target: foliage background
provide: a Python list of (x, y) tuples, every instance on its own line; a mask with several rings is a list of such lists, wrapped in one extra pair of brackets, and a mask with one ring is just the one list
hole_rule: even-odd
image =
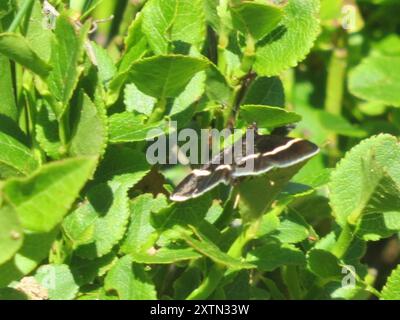
[[(97, 1), (93, 0), (49, 1), (57, 11), (42, 12), (42, 1), (20, 0), (1, 0), (0, 5), (0, 286), (0, 299), (340, 299), (400, 299), (399, 237), (400, 225), (400, 150), (397, 138), (400, 128), (400, 23), (396, 13), (400, 10), (398, 0), (298, 0), (276, 1), (199, 0)], [(187, 172), (189, 168), (149, 166), (145, 158), (147, 132), (156, 127), (168, 132), (168, 119), (178, 120), (180, 128), (222, 128), (232, 125), (242, 129), (255, 121), (267, 131), (292, 122), (299, 122), (293, 135), (309, 139), (321, 147), (321, 153), (305, 165), (274, 172), (266, 176), (242, 182), (230, 197), (227, 188), (221, 187), (198, 199), (178, 204), (169, 202), (168, 195)], [(355, 285), (342, 287), (342, 282), (349, 274), (354, 276)], [(238, 207), (234, 206), (234, 194), (242, 195)]]

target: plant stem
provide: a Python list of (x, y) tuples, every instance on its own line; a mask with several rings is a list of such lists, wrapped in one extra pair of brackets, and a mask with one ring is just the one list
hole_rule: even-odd
[(302, 291), (299, 282), (298, 271), (296, 267), (297, 266), (286, 266), (283, 270), (283, 274), (285, 281), (286, 284), (288, 288), (291, 299), (296, 300), (300, 300), (302, 297)]
[(381, 298), (381, 293), (373, 287), (370, 285), (366, 285), (365, 290), (374, 295), (378, 298)]
[(218, 286), (221, 280), (222, 279), (226, 269), (223, 265), (215, 264), (211, 269), (208, 274), (206, 278), (203, 281), (201, 285), (190, 294), (187, 298), (187, 300), (203, 300), (208, 298)]
[(293, 69), (291, 68), (282, 73), (281, 77), (284, 89), (285, 104), (287, 108), (289, 111), (293, 111), (295, 106), (294, 101), (294, 95), (295, 77), (295, 73)]
[(229, 106), (224, 112), (225, 122), (226, 127), (230, 122), (235, 123), (242, 102), (245, 97), (248, 90), (250, 86), (255, 79), (257, 74), (251, 73), (251, 69), (245, 76), (241, 78), (240, 83), (235, 89), (232, 99), (232, 101)]
[[(342, 113), (342, 108), (347, 65), (347, 50), (343, 47), (338, 47), (333, 51), (329, 65), (328, 74), (325, 105), (325, 110), (330, 113), (339, 117)], [(338, 147), (338, 138), (336, 134), (332, 133), (329, 137), (330, 142), (331, 160), (334, 163), (339, 154)]]
[[(207, 299), (214, 291), (218, 286), (223, 277), (225, 272), (228, 269), (224, 266), (219, 264), (214, 264), (207, 276), (203, 281), (200, 286), (196, 289), (188, 296), (187, 300), (198, 300)], [(233, 256), (231, 257), (239, 258), (242, 254), (243, 247), (246, 245), (249, 240), (247, 236), (247, 228), (236, 240), (228, 251), (228, 255)]]
[(333, 254), (340, 259), (345, 255), (353, 240), (354, 235), (353, 228), (350, 224), (346, 224), (343, 228), (335, 245), (332, 251)]
[(256, 237), (257, 233), (258, 230), (262, 220), (262, 215), (260, 218), (255, 220), (251, 222), (251, 224), (247, 226), (235, 241), (230, 248), (227, 254), (235, 258), (239, 258), (242, 257), (244, 247), (252, 240)]
[(130, 26), (132, 17), (136, 17), (136, 16), (141, 9), (143, 5), (143, 3), (135, 1), (130, 1), (128, 3), (121, 21), (118, 34), (120, 35), (127, 34)]
[(243, 249), (248, 242), (249, 240), (248, 233), (248, 229), (246, 228), (238, 237), (234, 242), (230, 248), (228, 252), (228, 255), (233, 257), (236, 258), (240, 258), (242, 255)]
[[(90, 10), (88, 9), (92, 9), (93, 10), (92, 6), (93, 2), (93, 0), (86, 0), (84, 3), (82, 10), (82, 13), (85, 14)], [(99, 3), (102, 1), (97, 1), (97, 3)]]
[(255, 60), (255, 51), (256, 51), (255, 47), (255, 43), (254, 39), (250, 36), (248, 36), (246, 42), (246, 48), (245, 48), (243, 60), (241, 66), (241, 70), (246, 74), (250, 72), (253, 68), (253, 67)]
[(36, 110), (34, 107), (34, 98), (32, 98), (28, 92), (24, 92), (25, 102), (26, 115), (27, 129), (27, 133), (31, 140), (32, 145), (33, 144), (35, 139), (34, 138), (35, 121), (36, 115)]
[(346, 49), (342, 48), (336, 48), (333, 52), (330, 60), (328, 72), (327, 88), (325, 106), (325, 110), (330, 113), (336, 115), (341, 115), (342, 110), (344, 87), (347, 65), (347, 53)]
[(34, 2), (34, 0), (25, 0), (25, 1), (18, 11), (13, 21), (9, 27), (8, 30), (8, 32), (15, 32), (19, 25), (26, 14), (30, 9), (32, 6)]
[(63, 155), (67, 154), (68, 150), (68, 146), (69, 128), (69, 115), (67, 111), (66, 111), (59, 121), (59, 135), (63, 150), (62, 150), (59, 152)]
[[(201, 285), (190, 294), (187, 299), (190, 300), (196, 300), (205, 299), (209, 297), (218, 286), (224, 275), (227, 269), (225, 266), (218, 264), (214, 264), (207, 276), (203, 281)], [(231, 246), (227, 254), (234, 258), (239, 258), (242, 256), (243, 250), (247, 243), (252, 240), (255, 236), (259, 226), (261, 220), (255, 220), (251, 225), (244, 229), (238, 237)]]
[(234, 187), (231, 192), (227, 201), (227, 202), (224, 207), (223, 211), (221, 215), (215, 223), (215, 226), (220, 229), (222, 229), (228, 225), (232, 218), (234, 211), (234, 207), (237, 195), (238, 195), (238, 191), (239, 191), (237, 187)]
[(262, 282), (263, 282), (270, 292), (273, 299), (278, 300), (286, 300), (286, 298), (276, 285), (275, 282), (267, 278), (263, 277), (261, 277)]
[(161, 98), (157, 103), (153, 112), (150, 116), (148, 120), (148, 123), (154, 123), (162, 119), (166, 111), (167, 102), (166, 98)]
[[(217, 52), (218, 52), (218, 68), (221, 72), (222, 74), (226, 74), (227, 63), (225, 55), (225, 51), (229, 44), (229, 35), (228, 37), (229, 32), (224, 25), (222, 25), (219, 31), (219, 36)], [(223, 16), (228, 15), (229, 1), (227, 0), (221, 0), (219, 3), (218, 9), (219, 15), (221, 17), (221, 21), (225, 17)]]

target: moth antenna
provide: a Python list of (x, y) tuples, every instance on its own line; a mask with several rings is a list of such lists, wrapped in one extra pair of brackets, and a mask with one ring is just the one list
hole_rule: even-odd
[(107, 18), (94, 20), (92, 23), (92, 27), (90, 31), (89, 30), (89, 34), (91, 34), (98, 30), (98, 24), (105, 23), (110, 21), (114, 19), (114, 15), (111, 15), (111, 16)]

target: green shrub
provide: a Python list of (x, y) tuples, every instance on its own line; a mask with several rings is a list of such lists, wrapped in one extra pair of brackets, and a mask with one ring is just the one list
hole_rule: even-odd
[[(0, 3), (0, 286), (0, 299), (22, 299), (33, 296), (28, 286), (38, 286), (41, 299), (400, 299), (399, 243), (400, 219), (400, 148), (397, 136), (400, 132), (400, 24), (396, 15), (399, 9), (399, 2), (364, 0), (350, 6), (343, 0), (240, 1), (236, 0), (155, 0), (144, 1), (60, 0), (48, 1), (8, 0)], [(170, 201), (168, 196), (188, 171), (181, 166), (150, 165), (146, 159), (147, 137), (156, 128), (167, 135), (173, 133), (168, 126), (169, 120), (178, 121), (178, 130), (235, 127), (243, 130), (255, 122), (268, 132), (277, 127), (298, 122), (292, 136), (305, 138), (320, 146), (321, 152), (309, 162), (241, 181), (232, 187), (220, 186), (196, 199), (178, 203)], [(382, 258), (383, 252), (392, 257), (389, 262)]]

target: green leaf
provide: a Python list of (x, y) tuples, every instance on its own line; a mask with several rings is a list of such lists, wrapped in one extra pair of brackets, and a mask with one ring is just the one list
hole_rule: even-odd
[(249, 300), (250, 298), (250, 292), (251, 288), (250, 283), (251, 282), (250, 278), (249, 273), (245, 271), (241, 271), (235, 278), (232, 282), (223, 288), (227, 300)]
[(124, 56), (119, 68), (117, 75), (113, 78), (109, 84), (106, 99), (106, 105), (109, 106), (115, 103), (119, 99), (121, 89), (126, 82), (129, 75), (129, 70), (133, 64), (141, 58), (146, 52), (146, 42), (143, 44), (139, 43), (138, 45), (133, 48), (126, 54)]
[(204, 3), (204, 7), (207, 24), (208, 23), (209, 23), (215, 31), (219, 30), (220, 24), (220, 19), (218, 15), (217, 9), (218, 3), (219, 5), (219, 0), (205, 0)]
[(270, 213), (263, 215), (260, 226), (257, 231), (257, 238), (261, 238), (262, 237), (270, 234), (274, 231), (279, 227), (280, 223), (279, 217), (275, 214), (273, 213)]
[(293, 182), (289, 182), (285, 188), (279, 196), (279, 201), (282, 203), (288, 204), (296, 199), (302, 198), (307, 196), (313, 193), (314, 191), (311, 186)]
[(124, 101), (126, 108), (126, 110), (130, 112), (135, 111), (144, 114), (148, 116), (152, 113), (154, 107), (157, 101), (158, 100), (143, 93), (133, 84), (126, 85), (124, 92)]
[(5, 56), (0, 55), (0, 70), (3, 70), (0, 74), (0, 86), (2, 89), (0, 92), (0, 116), (4, 116), (16, 122), (18, 117), (18, 112), (16, 104), (13, 85), (12, 72), (11, 67), (10, 60)]
[(76, 255), (73, 256), (69, 264), (71, 271), (76, 282), (80, 286), (88, 284), (92, 284), (96, 281), (98, 277), (102, 277), (111, 269), (113, 265), (118, 259), (113, 251), (111, 253), (100, 258), (95, 259), (91, 260), (82, 258)]
[(153, 217), (153, 226), (159, 231), (171, 229), (176, 225), (184, 227), (188, 225), (196, 226), (202, 223), (212, 203), (212, 201), (209, 195), (205, 195), (199, 198), (179, 203), (175, 203), (157, 213)]
[(177, 7), (171, 29), (171, 41), (180, 41), (191, 44), (200, 50), (201, 48), (206, 36), (206, 25), (205, 20), (204, 5), (202, 0), (171, 0), (176, 2)]
[(264, 77), (258, 77), (252, 84), (249, 88), (244, 99), (243, 105), (259, 105), (274, 106), (283, 108), (285, 105), (285, 99), (284, 90), (282, 82), (279, 77), (270, 77), (272, 78)]
[(205, 220), (211, 224), (214, 224), (219, 218), (222, 214), (223, 212), (223, 208), (221, 205), (221, 203), (216, 200), (212, 203), (212, 205), (209, 209), (205, 217)]
[(136, 61), (143, 57), (147, 52), (148, 48), (147, 47), (147, 42), (146, 38), (143, 38), (135, 45), (123, 56), (119, 66), (118, 73), (116, 77), (112, 81), (114, 85), (110, 85), (110, 88), (113, 87), (115, 91), (114, 94), (113, 99), (116, 99), (119, 92), (119, 90), (123, 83), (126, 79), (125, 72), (129, 70), (130, 66)]
[(0, 265), (7, 261), (11, 259), (20, 248), (23, 242), (23, 230), (19, 222), (16, 212), (11, 208), (11, 207), (7, 206), (0, 209)]
[(321, 12), (320, 14), (321, 20), (327, 20), (340, 19), (343, 6), (343, 0), (322, 0), (321, 3)]
[(283, 14), (281, 9), (275, 6), (271, 5), (252, 2), (243, 2), (238, 5), (231, 8), (232, 14), (232, 20), (234, 27), (244, 34), (250, 34), (255, 40), (259, 40), (263, 38), (276, 28), (281, 20)]
[[(293, 182), (304, 186), (305, 185), (311, 188), (317, 189), (326, 186), (330, 181), (331, 174), (334, 170), (331, 168), (324, 168), (323, 160), (321, 155), (317, 155), (314, 159), (311, 159), (293, 179)], [(303, 192), (298, 195), (303, 196), (304, 194)], [(303, 191), (308, 192), (307, 189)], [(288, 196), (292, 196), (290, 193)], [(295, 193), (294, 197), (297, 197)]]
[(127, 75), (127, 83), (133, 82), (142, 93), (157, 98), (177, 97), (187, 86), (196, 73), (206, 69), (209, 65), (209, 61), (204, 58), (196, 58), (178, 55), (171, 55), (167, 56), (157, 56), (140, 60), (132, 65)]
[(283, 219), (278, 227), (275, 232), (273, 232), (271, 236), (277, 239), (282, 243), (297, 243), (302, 241), (306, 239), (310, 234), (309, 230), (310, 226), (298, 215), (293, 213), (290, 213)]
[(323, 111), (318, 112), (320, 124), (327, 130), (334, 133), (345, 136), (351, 137), (364, 138), (368, 133), (361, 128), (358, 128), (350, 123), (346, 118), (339, 116)]
[(9, 14), (13, 9), (13, 5), (12, 0), (5, 0), (0, 3), (0, 19), (1, 19)]
[(272, 271), (281, 266), (294, 265), (298, 265), (303, 266), (307, 263), (303, 252), (292, 245), (288, 244), (279, 244), (267, 244), (250, 251), (247, 255), (246, 261), (247, 261), (257, 266), (260, 270), (267, 271)]
[(223, 105), (228, 105), (230, 102), (231, 96), (233, 92), (232, 88), (229, 84), (226, 78), (214, 64), (211, 64), (209, 68), (207, 68), (206, 73), (206, 89), (205, 87), (207, 97), (211, 100)]
[(47, 80), (48, 87), (53, 99), (57, 99), (57, 103), (54, 107), (54, 111), (59, 119), (61, 117), (66, 109), (78, 82), (82, 69), (79, 64), (84, 48), (84, 44), (88, 30), (88, 26), (86, 24), (80, 31), (79, 35), (77, 35), (75, 30), (67, 16), (62, 15), (57, 19), (57, 23), (55, 31), (55, 37), (52, 44), (51, 64), (53, 68)]
[(49, 74), (51, 67), (36, 54), (30, 46), (26, 39), (19, 34), (9, 33), (0, 33), (0, 53), (4, 55), (43, 78), (46, 78)]
[(130, 25), (128, 29), (128, 33), (124, 39), (125, 46), (127, 51), (131, 50), (132, 49), (144, 40), (146, 40), (145, 41), (147, 45), (147, 40), (144, 38), (146, 37), (142, 30), (143, 16), (144, 15), (137, 15)]
[(304, 164), (304, 162), (291, 167), (278, 169), (273, 170), (264, 175), (252, 178), (253, 179), (246, 180), (239, 184), (238, 189), (240, 196), (239, 207), (239, 211), (244, 220), (247, 221), (257, 220), (269, 209), (284, 187), (290, 180), (301, 168)]
[(330, 232), (330, 233), (323, 237), (316, 243), (314, 247), (315, 249), (319, 249), (327, 251), (332, 251), (332, 250), (334, 247), (337, 240), (337, 236), (335, 232), (333, 231)]
[[(330, 200), (337, 222), (343, 227), (347, 223), (355, 225), (359, 225), (364, 215), (368, 219), (367, 215), (372, 214), (398, 211), (397, 203), (398, 203), (400, 179), (400, 148), (395, 137), (388, 135), (378, 135), (365, 140), (348, 152), (343, 160), (338, 165), (331, 178), (330, 189), (331, 193)], [(377, 230), (379, 227), (377, 223)]]
[(367, 102), (362, 102), (358, 103), (357, 107), (360, 111), (366, 115), (371, 116), (378, 116), (382, 115), (386, 112), (387, 108), (386, 104), (380, 102), (370, 101), (365, 101)]
[(200, 253), (205, 256), (209, 258), (215, 262), (226, 266), (230, 268), (237, 269), (250, 269), (255, 267), (253, 264), (244, 262), (238, 259), (234, 258), (230, 256), (224, 252), (213, 243), (200, 234), (196, 230), (196, 235), (201, 239), (199, 240), (195, 239), (184, 231), (185, 232), (181, 232), (181, 238), (186, 241), (187, 244)]
[(78, 292), (79, 287), (77, 286), (68, 265), (44, 265), (38, 269), (35, 275), (35, 278), (43, 287), (47, 288), (50, 301), (51, 300), (70, 300), (74, 299)]
[(181, 94), (175, 98), (175, 99), (170, 112), (170, 116), (177, 114), (184, 111), (200, 100), (205, 91), (205, 86), (206, 74), (203, 72), (198, 72), (192, 79)]
[(278, 107), (273, 107), (261, 105), (244, 105), (240, 107), (240, 117), (244, 119), (249, 124), (257, 123), (257, 126), (261, 128), (274, 128), (279, 127), (301, 121), (301, 116), (293, 112), (290, 112)]
[(341, 279), (343, 276), (341, 267), (338, 258), (331, 253), (327, 251), (317, 249), (313, 249), (308, 253), (307, 258), (308, 268), (315, 274), (321, 278), (325, 281)]
[[(394, 212), (376, 213), (371, 213), (362, 217), (362, 219), (357, 229), (357, 236), (358, 236), (367, 241), (377, 241), (383, 238), (387, 238), (391, 236), (395, 233), (400, 229), (399, 224), (398, 218), (399, 212), (395, 211)], [(392, 223), (395, 222), (395, 225)]]
[(168, 47), (171, 40), (169, 34), (167, 33), (171, 27), (177, 10), (177, 1), (156, 0), (148, 1), (143, 11), (142, 31), (146, 36), (150, 46), (156, 54), (164, 54), (168, 53)]
[[(365, 255), (366, 251), (366, 242), (361, 239), (355, 236), (342, 259), (349, 264), (353, 263), (361, 258)], [(337, 241), (338, 234), (334, 231), (331, 231), (329, 234), (322, 238), (315, 244), (314, 249), (319, 249), (332, 252), (335, 248)]]
[(47, 232), (51, 230), (60, 222), (75, 200), (83, 186), (93, 173), (96, 159), (92, 158), (76, 158), (53, 163), (45, 165), (37, 172), (31, 176), (26, 178), (16, 179), (7, 181), (3, 188), (4, 195), (15, 209), (24, 228), (32, 231), (43, 232)]
[(200, 49), (201, 45), (205, 38), (206, 29), (204, 9), (202, 0), (150, 0), (143, 10), (143, 25), (142, 30), (146, 37), (151, 47), (156, 54), (165, 54), (169, 53), (170, 43), (176, 41), (182, 41), (193, 45)]
[(191, 248), (174, 248), (162, 247), (161, 249), (147, 252), (132, 251), (131, 254), (133, 261), (143, 264), (170, 264), (177, 263), (181, 261), (194, 260), (202, 257), (203, 256)]
[(142, 179), (145, 174), (151, 169), (146, 159), (146, 157), (143, 153), (127, 147), (110, 146), (107, 151), (105, 156), (96, 173), (96, 181), (103, 182), (107, 182), (112, 180), (120, 183), (129, 185), (131, 187)]
[(0, 290), (0, 300), (2, 301), (6, 301), (8, 300), (13, 301), (24, 300), (28, 300), (28, 297), (23, 293), (15, 289), (11, 288), (3, 288), (1, 289)]
[(173, 285), (174, 293), (174, 297), (177, 299), (184, 299), (189, 296), (189, 294), (199, 286), (202, 278), (202, 274), (200, 268), (194, 267), (186, 268), (184, 272), (177, 278)]
[(39, 109), (36, 116), (36, 138), (40, 146), (43, 150), (49, 157), (53, 159), (58, 160), (62, 158), (63, 147), (59, 137), (59, 127), (56, 115), (46, 101), (42, 103), (39, 102)]
[(77, 107), (78, 115), (74, 122), (76, 125), (70, 143), (70, 153), (74, 156), (102, 156), (105, 150), (108, 137), (107, 132), (107, 117), (105, 108), (101, 105), (94, 104), (91, 100), (85, 93), (81, 93)]
[(113, 114), (109, 119), (109, 139), (111, 143), (118, 143), (131, 142), (144, 141), (148, 139), (152, 139), (162, 135), (166, 133), (170, 130), (169, 122), (163, 120), (158, 122), (146, 124), (143, 123), (143, 117), (138, 116), (130, 112), (122, 112), (124, 113)]
[(73, 247), (78, 249), (77, 253), (82, 257), (92, 259), (103, 256), (109, 253), (117, 242), (122, 239), (125, 232), (129, 217), (128, 198), (128, 190), (131, 186), (123, 185), (113, 180), (108, 183), (100, 184), (94, 187), (88, 192), (87, 201), (65, 219), (63, 225), (64, 231), (73, 244)]
[(400, 300), (400, 266), (396, 266), (398, 267), (392, 272), (387, 281), (381, 293), (381, 297), (379, 297), (383, 300)]
[(375, 55), (375, 53), (388, 56), (395, 56), (399, 54), (400, 52), (400, 38), (397, 34), (393, 33), (389, 33), (389, 34), (383, 37), (376, 41), (373, 41), (373, 51), (372, 51)]
[[(296, 112), (302, 116), (302, 121), (298, 123), (297, 131), (302, 133), (306, 136), (312, 137), (313, 142), (319, 145), (323, 144), (332, 137), (332, 132), (330, 132), (323, 127), (321, 123), (321, 117), (320, 113), (325, 111), (321, 110), (317, 110), (306, 102), (300, 102), (298, 108), (296, 105)], [(298, 86), (296, 85), (298, 91), (312, 90), (312, 86), (306, 88), (301, 85)], [(308, 99), (311, 97), (296, 97), (297, 101), (304, 99)]]
[(125, 256), (119, 260), (106, 276), (105, 281), (105, 289), (108, 291), (115, 291), (121, 300), (153, 300), (157, 299), (155, 287), (149, 276), (144, 269), (143, 265), (135, 264), (130, 256)]
[(371, 56), (366, 59), (350, 73), (349, 80), (349, 89), (351, 93), (360, 98), (370, 101), (382, 103), (388, 105), (400, 107), (400, 57)]
[(115, 75), (117, 72), (117, 67), (108, 53), (104, 48), (100, 46), (96, 43), (92, 41), (91, 43), (90, 43), (93, 49), (94, 57), (95, 55), (97, 65), (99, 78), (102, 83), (102, 84), (107, 85)]
[(366, 300), (370, 299), (371, 295), (371, 293), (366, 290), (362, 285), (363, 284), (353, 286), (351, 285), (344, 286), (339, 282), (331, 282), (326, 286), (326, 290), (327, 288), (332, 299), (341, 300)]
[(125, 239), (121, 245), (121, 249), (123, 253), (127, 254), (145, 251), (153, 246), (153, 244), (156, 239), (152, 239), (152, 235), (155, 231), (155, 228), (151, 224), (151, 213), (160, 211), (163, 208), (168, 206), (165, 196), (160, 195), (156, 198), (149, 194), (144, 194), (134, 199), (130, 204), (130, 210), (131, 214), (130, 223)]
[(0, 287), (4, 287), (8, 285), (13, 281), (19, 280), (25, 275), (33, 271), (39, 264), (41, 262), (49, 256), (50, 249), (58, 233), (56, 229), (48, 233), (41, 233), (37, 234), (33, 233), (27, 233), (25, 235), (22, 247), (14, 257), (13, 259), (0, 266)]
[(39, 165), (37, 161), (31, 151), (25, 146), (10, 136), (0, 132), (0, 178), (6, 178), (16, 176), (22, 176), (27, 175), (31, 173), (37, 169)]
[(344, 262), (360, 260), (366, 253), (367, 249), (367, 242), (362, 240), (358, 237), (355, 237), (343, 258)]
[(254, 67), (255, 71), (260, 75), (271, 76), (278, 75), (287, 68), (296, 66), (309, 52), (320, 31), (318, 16), (319, 11), (320, 1), (316, 0), (305, 1), (301, 0), (289, 0), (283, 9), (284, 12), (282, 22), (279, 27), (260, 43), (256, 52), (256, 61)]
[[(104, 256), (110, 252), (115, 244), (122, 239), (125, 233), (130, 214), (129, 205), (128, 190), (139, 182), (149, 172), (149, 167), (143, 154), (129, 149), (124, 149), (120, 153), (109, 153), (103, 162), (97, 174), (100, 175), (105, 175), (106, 168), (110, 165), (117, 171), (96, 181), (100, 181), (87, 192), (87, 200), (70, 215), (64, 220), (63, 227), (66, 234), (72, 242), (74, 248), (78, 249), (77, 253), (82, 257), (91, 259)], [(113, 157), (119, 157), (118, 161)], [(99, 182), (103, 180), (107, 180), (104, 182)]]
[(51, 28), (45, 27), (44, 24), (44, 18), (42, 10), (42, 4), (36, 0), (33, 5), (32, 12), (30, 16), (29, 24), (26, 33), (26, 39), (35, 53), (44, 61), (49, 61), (51, 56), (51, 42), (53, 34)]

